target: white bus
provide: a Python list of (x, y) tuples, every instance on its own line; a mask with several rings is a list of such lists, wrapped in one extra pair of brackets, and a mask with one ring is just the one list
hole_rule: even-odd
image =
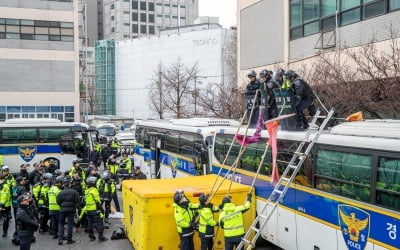
[(100, 139), (103, 139), (102, 143), (104, 144), (104, 143), (112, 141), (117, 133), (117, 126), (114, 124), (108, 123), (104, 123), (96, 126), (96, 128), (99, 133)]
[(47, 161), (53, 160), (61, 170), (69, 170), (72, 166), (72, 161), (77, 158), (81, 159), (83, 163), (89, 163), (94, 144), (92, 134), (95, 134), (94, 138), (96, 138), (97, 131), (88, 130), (89, 126), (87, 124), (75, 122), (62, 122), (56, 119), (44, 118), (42, 119), (11, 119), (4, 122), (0, 123), (0, 153), (3, 159), (3, 165), (10, 166), (10, 173), (17, 173), (21, 164), (32, 164), (42, 160)]
[[(312, 151), (296, 178), (261, 234), (263, 238), (284, 249), (400, 249), (400, 121), (375, 120), (340, 124), (321, 134)], [(137, 124), (136, 132), (135, 163), (139, 164), (154, 178), (173, 178), (212, 173), (216, 174), (222, 169), (222, 176), (226, 173), (238, 154), (240, 146), (235, 143), (225, 165), (221, 166), (238, 126), (226, 126), (235, 123), (228, 120), (222, 121), (225, 126), (211, 126), (218, 123), (197, 118), (193, 119), (166, 121), (142, 121)], [(251, 185), (265, 148), (268, 135), (264, 129), (260, 142), (249, 145), (241, 158), (235, 173), (229, 174), (229, 178), (242, 184)], [(298, 145), (305, 137), (306, 132), (293, 132), (278, 130), (278, 163), (281, 174)], [(261, 210), (273, 189), (270, 183), (271, 167), (271, 157), (269, 153), (254, 186), (257, 199), (257, 211)], [(251, 135), (255, 132), (251, 128), (247, 135)], [(243, 128), (239, 133), (245, 133)]]

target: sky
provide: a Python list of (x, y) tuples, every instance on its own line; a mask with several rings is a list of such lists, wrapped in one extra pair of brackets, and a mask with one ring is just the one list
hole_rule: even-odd
[(236, 12), (236, 8), (237, 8), (236, 4), (237, 0), (199, 0), (199, 15), (202, 16), (217, 16), (219, 17), (219, 21), (222, 26), (226, 28), (228, 28), (231, 26), (236, 26), (236, 17), (237, 19)]

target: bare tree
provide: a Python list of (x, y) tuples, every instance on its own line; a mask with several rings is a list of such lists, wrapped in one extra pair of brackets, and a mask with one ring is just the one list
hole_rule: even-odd
[(163, 99), (163, 104), (167, 110), (173, 113), (176, 118), (181, 118), (187, 116), (191, 111), (191, 106), (188, 101), (188, 97), (192, 92), (192, 84), (195, 79), (198, 72), (198, 67), (197, 63), (187, 68), (179, 57), (176, 62), (166, 69), (163, 75), (163, 79), (165, 80), (165, 93)]
[(154, 74), (151, 85), (150, 84), (149, 97), (151, 108), (157, 114), (160, 119), (163, 119), (164, 113), (166, 108), (164, 104), (164, 93), (166, 92), (164, 83), (163, 79), (164, 69), (162, 63), (163, 62), (159, 62), (157, 69), (154, 70)]

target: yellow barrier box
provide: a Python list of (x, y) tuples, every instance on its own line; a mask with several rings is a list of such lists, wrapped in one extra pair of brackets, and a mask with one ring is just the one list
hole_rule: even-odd
[[(179, 238), (173, 214), (173, 194), (178, 190), (183, 190), (191, 203), (198, 203), (198, 196), (203, 193), (209, 193), (215, 182), (217, 188), (224, 178), (213, 175), (171, 179), (129, 180), (123, 181), (122, 195), (124, 215), (124, 222), (126, 233), (135, 250), (175, 250), (179, 249)], [(229, 189), (232, 197), (232, 202), (236, 205), (240, 205), (244, 204), (248, 192), (251, 187), (237, 183), (224, 180), (217, 193), (211, 201), (214, 205), (219, 205)], [(251, 208), (244, 215), (245, 228), (247, 230), (255, 218), (256, 213), (254, 191)], [(215, 239), (214, 249), (224, 249), (223, 229), (215, 228), (217, 235)], [(197, 232), (194, 237), (195, 250), (200, 249), (200, 241)], [(216, 212), (214, 217), (217, 221), (219, 212)]]

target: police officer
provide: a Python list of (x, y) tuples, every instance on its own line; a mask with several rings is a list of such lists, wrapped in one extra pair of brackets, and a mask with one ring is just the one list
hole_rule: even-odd
[(30, 203), (32, 200), (32, 196), (30, 192), (26, 192), (18, 198), (19, 204), (16, 217), (17, 225), (18, 229), (18, 233), (20, 248), (22, 250), (29, 250), (32, 240), (34, 232), (41, 226), (37, 221), (35, 217), (34, 212), (30, 207)]
[[(254, 96), (261, 87), (261, 83), (259, 81), (256, 77), (256, 73), (254, 70), (250, 70), (249, 72), (248, 70), (247, 76), (249, 80), (249, 82), (246, 87), (247, 110), (248, 110), (247, 116), (250, 126), (251, 127), (255, 127), (256, 123), (257, 123), (259, 111), (259, 107), (261, 103), (261, 94), (259, 93), (258, 92), (257, 97), (254, 104), (252, 103), (254, 98)], [(251, 109), (252, 109), (252, 105), (255, 105), (253, 112), (252, 117), (250, 117)]]
[[(125, 169), (126, 172), (129, 176), (132, 172), (132, 162), (130, 158), (129, 158), (127, 153), (124, 153), (123, 156), (122, 162), (120, 166), (120, 170), (123, 169)], [(125, 177), (124, 179), (126, 179)]]
[(21, 176), (21, 177), (25, 178), (25, 185), (24, 183), (26, 190), (26, 191), (30, 191), (29, 176), (29, 174), (27, 170), (28, 166), (27, 164), (21, 164), (20, 167), (20, 171), (17, 175), (17, 177)]
[(40, 168), (40, 164), (38, 163), (34, 163), (33, 165), (34, 169), (29, 175), (30, 185), (31, 183), (32, 187), (41, 180), (40, 179), (40, 178), (43, 173)]
[(0, 214), (1, 212), (4, 218), (3, 225), (3, 232), (2, 236), (5, 237), (7, 236), (9, 226), (9, 222), (11, 218), (11, 197), (10, 186), (6, 181), (5, 175), (4, 174), (0, 174)]
[(292, 89), (296, 98), (296, 107), (295, 105), (296, 110), (297, 128), (302, 128), (307, 129), (309, 126), (303, 110), (308, 109), (310, 116), (314, 116), (316, 112), (315, 107), (313, 104), (314, 96), (312, 89), (308, 83), (292, 70), (288, 70), (284, 75), (284, 78), (288, 80), (292, 85)]
[(116, 181), (117, 185), (119, 183), (118, 174), (119, 170), (119, 166), (116, 161), (116, 157), (115, 155), (111, 155), (108, 161), (107, 165), (108, 169), (112, 175), (112, 178)]
[(76, 208), (80, 202), (79, 193), (75, 190), (71, 188), (72, 180), (69, 176), (65, 176), (63, 180), (64, 189), (58, 194), (57, 199), (57, 203), (60, 207), (60, 220), (58, 226), (58, 233), (59, 245), (63, 245), (64, 230), (64, 226), (66, 218), (68, 223), (67, 236), (67, 244), (71, 244), (75, 243), (72, 237), (74, 221), (74, 217), (76, 212)]
[(193, 204), (189, 202), (185, 195), (183, 191), (176, 191), (173, 198), (174, 202), (173, 206), (174, 208), (174, 215), (176, 224), (180, 239), (180, 250), (194, 250), (193, 238), (195, 226), (195, 214), (194, 210), (200, 206), (197, 204)]
[(5, 178), (7, 183), (8, 183), (10, 188), (14, 187), (16, 184), (14, 177), (9, 172), (9, 166), (4, 165), (3, 167), (2, 165), (2, 174), (3, 174)]
[(60, 219), (60, 207), (57, 202), (57, 197), (61, 191), (63, 186), (63, 178), (62, 176), (58, 176), (51, 187), (48, 192), (49, 206), (49, 215), (51, 220), (50, 224), (51, 232), (54, 234), (53, 239), (57, 239), (58, 237), (58, 226)]
[(102, 219), (103, 215), (102, 211), (101, 202), (98, 190), (96, 188), (96, 184), (97, 178), (92, 176), (87, 179), (86, 182), (88, 188), (85, 192), (85, 206), (82, 211), (80, 217), (82, 217), (84, 212), (86, 214), (88, 222), (89, 239), (93, 242), (96, 238), (93, 231), (93, 224), (96, 224), (96, 228), (98, 233), (98, 241), (101, 242), (109, 240), (103, 236), (103, 226)]
[(47, 223), (49, 218), (49, 207), (48, 194), (53, 176), (51, 173), (46, 173), (44, 174), (43, 175), (43, 180), (39, 183), (34, 186), (33, 191), (34, 198), (38, 206), (40, 217), (40, 228), (39, 233), (43, 235), (44, 233), (48, 231), (48, 227)]
[(84, 169), (82, 168), (81, 168), (79, 160), (75, 159), (73, 162), (73, 166), (70, 171), (69, 173), (70, 177), (71, 175), (72, 177), (75, 172), (78, 173), (79, 176), (81, 180), (86, 180), (86, 174)]
[(278, 110), (276, 100), (275, 101), (274, 89), (279, 88), (280, 88), (280, 85), (276, 82), (272, 80), (272, 72), (265, 69), (260, 72), (260, 81), (262, 84), (262, 88), (265, 98), (266, 102), (264, 104), (268, 113), (267, 120), (272, 119), (278, 116)]
[(103, 149), (101, 151), (101, 157), (103, 161), (103, 166), (105, 170), (108, 166), (107, 165), (109, 158), (112, 154), (112, 152), (111, 147), (110, 149), (111, 144), (105, 144)]
[(111, 175), (108, 171), (104, 171), (102, 181), (103, 179), (104, 183), (98, 187), (99, 191), (101, 195), (101, 199), (104, 201), (105, 205), (105, 212), (104, 223), (108, 223), (109, 214), (111, 213), (111, 202), (113, 198), (113, 197), (116, 193), (116, 186), (114, 181), (111, 177)]
[[(20, 176), (19, 175), (16, 179), (16, 186), (12, 187), (11, 191), (12, 195), (11, 194), (12, 205), (15, 219), (16, 221), (16, 216), (18, 207), (19, 205), (18, 198), (23, 194), (29, 191), (29, 190), (26, 189), (25, 184), (26, 179), (24, 177)], [(13, 239), (16, 241), (18, 241), (18, 232), (17, 225), (15, 222), (15, 231), (13, 235)]]
[(117, 155), (118, 155), (119, 144), (117, 138), (114, 138), (111, 143), (111, 148), (112, 154)]
[(134, 174), (132, 175), (132, 179), (136, 180), (139, 179), (147, 179), (147, 177), (141, 170), (140, 166), (135, 166), (134, 169)]
[(201, 242), (201, 250), (212, 250), (214, 242), (214, 228), (218, 223), (214, 219), (213, 213), (219, 211), (219, 208), (210, 203), (208, 194), (201, 194), (199, 197), (200, 204), (199, 211), (199, 225), (198, 229)]
[(235, 206), (232, 202), (230, 196), (224, 197), (222, 202), (219, 207), (223, 210), (219, 216), (219, 224), (222, 229), (224, 229), (225, 246), (225, 250), (232, 250), (237, 247), (245, 233), (245, 231), (242, 213), (246, 212), (250, 208), (251, 200), (251, 193), (247, 195), (247, 200), (244, 205), (239, 206)]

